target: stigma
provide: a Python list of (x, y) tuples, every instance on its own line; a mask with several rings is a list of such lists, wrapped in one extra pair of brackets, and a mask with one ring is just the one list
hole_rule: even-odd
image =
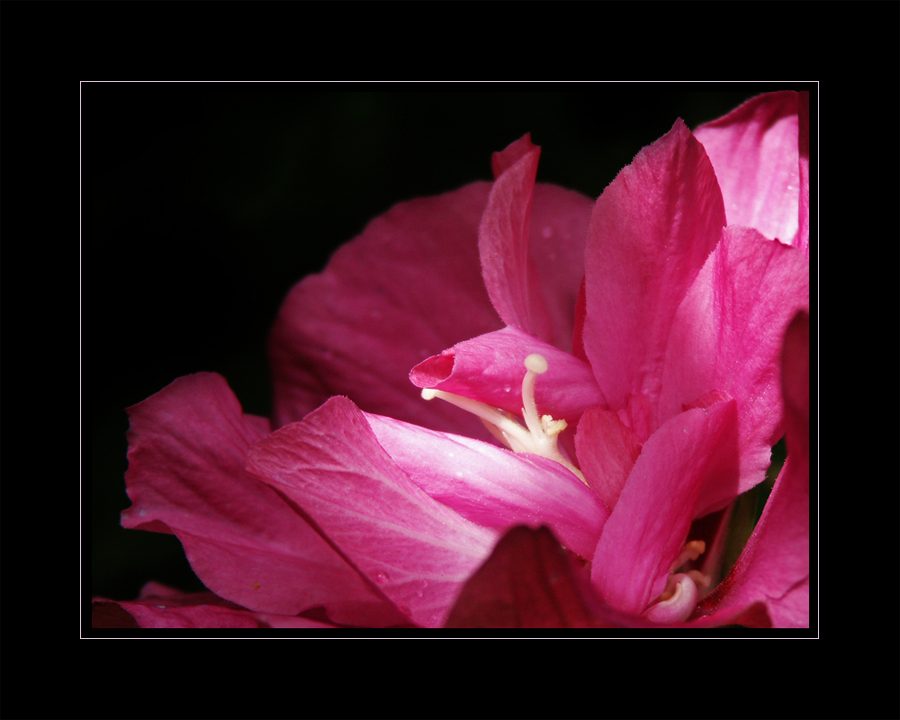
[(526, 372), (522, 382), (522, 415), (525, 425), (521, 424), (515, 415), (473, 399), (436, 389), (422, 389), (421, 396), (428, 401), (437, 397), (478, 416), (484, 423), (489, 431), (508, 448), (517, 453), (531, 453), (553, 460), (567, 468), (589, 487), (584, 475), (560, 451), (557, 444), (557, 437), (568, 426), (564, 419), (555, 420), (549, 415), (539, 415), (534, 396), (536, 378), (548, 371), (548, 362), (544, 356), (534, 353), (527, 356), (524, 361)]

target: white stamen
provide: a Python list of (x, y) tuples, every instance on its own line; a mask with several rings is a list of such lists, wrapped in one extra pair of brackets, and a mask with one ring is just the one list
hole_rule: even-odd
[(422, 390), (421, 396), (427, 400), (438, 397), (474, 414), (483, 420), (491, 433), (514, 451), (533, 453), (558, 462), (575, 474), (585, 485), (589, 486), (584, 476), (557, 448), (557, 437), (566, 427), (565, 419), (555, 420), (549, 415), (539, 416), (534, 396), (536, 377), (548, 371), (548, 362), (542, 355), (535, 353), (525, 357), (524, 365), (527, 371), (522, 382), (522, 412), (526, 427), (522, 426), (512, 414), (475, 400), (432, 388)]

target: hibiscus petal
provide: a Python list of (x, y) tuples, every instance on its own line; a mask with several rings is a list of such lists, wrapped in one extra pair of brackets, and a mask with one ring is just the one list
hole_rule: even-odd
[(580, 419), (576, 436), (576, 447), (578, 460), (582, 471), (591, 487), (610, 510), (614, 508), (625, 484), (641, 451), (641, 444), (637, 436), (631, 429), (624, 425), (617, 414), (599, 407), (587, 409)]
[(418, 625), (434, 627), (441, 625), (463, 583), (490, 552), (497, 534), (468, 521), (449, 508), (426, 495), (395, 463), (379, 444), (363, 413), (346, 398), (334, 397), (299, 423), (289, 424), (253, 447), (248, 455), (248, 470), (283, 493), (307, 514), (323, 534), (362, 575)]
[(549, 370), (536, 381), (535, 394), (538, 410), (557, 419), (575, 420), (586, 408), (606, 402), (587, 363), (516, 328), (508, 327), (458, 344), (436, 356), (429, 358), (413, 368), (409, 376), (411, 383), (422, 388), (434, 388), (471, 398), (518, 415), (522, 409), (522, 380), (526, 372), (523, 362), (528, 355), (535, 353), (543, 355), (548, 362)]
[(221, 599), (209, 592), (183, 593), (157, 583), (150, 583), (142, 589), (139, 600), (123, 602), (112, 602), (98, 597), (92, 603), (92, 628), (164, 628), (179, 629), (272, 628), (327, 628), (335, 626), (300, 617), (255, 613)]
[(476, 183), (447, 194), (401, 203), (370, 223), (359, 237), (338, 250), (322, 273), (308, 277), (293, 288), (283, 304), (271, 334), (269, 348), (274, 388), (274, 418), (276, 427), (296, 421), (334, 395), (348, 395), (363, 408), (436, 429), (485, 433), (476, 420), (458, 415), (453, 409), (425, 405), (407, 379), (410, 367), (461, 340), (502, 327), (489, 299), (479, 272), (478, 228), (490, 188), (488, 183)]
[(704, 146), (714, 167), (725, 202), (728, 224), (753, 227), (770, 239), (778, 239), (787, 244), (794, 242), (798, 229), (798, 214), (801, 183), (798, 144), (798, 92), (784, 91), (761, 95), (746, 102), (728, 114), (695, 130), (695, 136)]
[(547, 524), (566, 547), (585, 558), (591, 557), (609, 513), (595, 494), (567, 469), (553, 460), (530, 454), (518, 454), (469, 438), (430, 431), (387, 418), (366, 414), (367, 418), (379, 442), (403, 471), (430, 496), (451, 508), (464, 517), (482, 526), (502, 530), (518, 524)]
[(783, 332), (798, 308), (809, 304), (809, 262), (794, 248), (768, 240), (753, 229), (728, 227), (723, 234), (722, 241), (708, 260), (675, 316), (667, 349), (659, 414), (661, 421), (673, 416), (695, 398), (713, 389), (738, 399), (741, 475), (738, 492), (742, 493), (762, 481), (770, 461), (771, 447), (781, 436), (782, 401), (779, 377)]
[(576, 578), (570, 561), (549, 530), (544, 527), (533, 530), (527, 527), (517, 527), (510, 530), (500, 541), (489, 558), (465, 585), (446, 623), (446, 627), (457, 628), (584, 628), (596, 626), (589, 602)]
[(540, 149), (530, 142), (530, 136), (526, 136), (506, 150), (502, 160), (495, 162), (495, 170), (506, 166), (493, 185), (479, 229), (479, 246), (483, 277), (492, 303), (506, 325), (518, 327), (549, 342), (552, 336), (550, 321), (541, 295), (537, 273), (529, 253), (529, 243), (532, 199)]
[(809, 156), (810, 151), (809, 144), (809, 92), (800, 92), (799, 97), (799, 170), (800, 184), (798, 232), (797, 247), (809, 260), (809, 234), (810, 212), (809, 205), (810, 201)]
[(495, 153), (492, 163), (496, 177), (479, 230), (479, 245), (484, 281), (494, 307), (507, 325), (519, 328), (560, 348), (568, 349), (571, 345), (573, 311), (583, 271), (583, 252), (585, 231), (590, 214), (591, 201), (582, 195), (553, 186), (535, 184), (540, 148), (531, 143), (530, 136), (526, 135), (501, 153)]
[[(665, 347), (673, 315), (710, 252), (714, 249), (725, 223), (725, 212), (713, 169), (701, 145), (679, 119), (670, 132), (638, 153), (632, 164), (623, 169), (597, 201), (589, 224), (586, 253), (586, 318), (583, 330), (584, 347), (599, 385), (613, 410), (627, 408), (631, 394), (643, 394), (652, 410), (659, 397)], [(651, 421), (650, 431), (659, 424)]]
[(180, 378), (148, 399), (128, 409), (130, 419), (127, 490), (133, 504), (121, 514), (123, 527), (172, 532), (180, 538), (191, 566), (205, 585), (219, 596), (255, 611), (292, 615), (320, 604), (327, 607), (337, 622), (391, 624), (402, 621), (394, 609), (368, 587), (330, 546), (277, 494), (244, 471), (247, 449), (267, 433), (262, 419), (245, 415), (223, 377), (209, 372)]
[(703, 487), (727, 471), (729, 457), (736, 467), (736, 449), (729, 440), (735, 437), (736, 418), (735, 401), (716, 403), (708, 409), (691, 409), (671, 419), (657, 430), (644, 445), (617, 503), (605, 526), (593, 560), (592, 581), (601, 598), (611, 606), (623, 612), (639, 616), (664, 589), (672, 564), (683, 548)]
[(787, 419), (787, 459), (771, 493), (762, 516), (736, 564), (728, 576), (701, 605), (701, 612), (707, 614), (734, 611), (757, 601), (764, 601), (776, 627), (809, 627), (809, 315), (800, 312), (790, 325), (785, 336), (783, 356), (783, 382)]

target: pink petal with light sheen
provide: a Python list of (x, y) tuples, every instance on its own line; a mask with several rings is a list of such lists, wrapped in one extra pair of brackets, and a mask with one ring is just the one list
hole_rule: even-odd
[(664, 591), (671, 565), (684, 546), (702, 488), (728, 472), (729, 458), (736, 466), (736, 449), (733, 445), (736, 423), (734, 400), (713, 405), (708, 409), (691, 409), (668, 421), (646, 442), (603, 532), (594, 557), (591, 579), (600, 596), (606, 603), (622, 612), (639, 615)]
[(516, 328), (510, 327), (465, 341), (419, 364), (410, 372), (409, 380), (420, 388), (434, 388), (471, 398), (516, 414), (522, 414), (522, 381), (526, 373), (523, 362), (529, 354), (540, 353), (548, 362), (548, 371), (537, 379), (535, 390), (538, 412), (573, 421), (587, 408), (605, 402), (588, 364)]
[(725, 202), (725, 209), (729, 225), (753, 227), (770, 239), (778, 239), (787, 244), (795, 244), (798, 230), (798, 212), (801, 184), (798, 145), (798, 92), (784, 91), (762, 95), (748, 101), (723, 117), (697, 128), (694, 135), (703, 144), (715, 170)]
[(576, 436), (577, 457), (582, 471), (592, 488), (599, 496), (610, 510), (614, 508), (624, 486), (641, 451), (641, 444), (637, 436), (631, 429), (624, 425), (616, 413), (597, 407), (587, 409), (580, 419)]
[(799, 169), (800, 183), (798, 240), (795, 246), (809, 259), (810, 196), (809, 139), (810, 130), (809, 125), (809, 92), (799, 92)]
[(585, 558), (591, 557), (609, 512), (597, 496), (566, 468), (553, 460), (530, 454), (519, 454), (469, 438), (434, 432), (387, 418), (366, 414), (367, 418), (379, 442), (403, 471), (431, 497), (448, 506), (464, 517), (482, 526), (502, 530), (518, 524), (548, 525), (566, 547)]
[(584, 239), (592, 203), (582, 195), (550, 185), (534, 185), (540, 151), (527, 134), (500, 153), (495, 153), (492, 162), (496, 178), (479, 230), (479, 243), (483, 277), (492, 302), (500, 316), (508, 326), (517, 327), (566, 351), (571, 347), (574, 307), (583, 272)]
[[(586, 254), (586, 316), (583, 332), (584, 347), (599, 385), (613, 410), (625, 409), (632, 394), (644, 395), (653, 410), (658, 402), (666, 342), (674, 314), (710, 252), (715, 248), (725, 224), (725, 212), (713, 169), (703, 149), (680, 119), (669, 133), (641, 151), (606, 189), (594, 207), (588, 232)], [(651, 432), (659, 424), (651, 419)]]
[[(741, 455), (741, 478), (738, 490), (742, 493), (762, 481), (770, 461), (771, 446), (783, 435), (780, 381), (781, 349), (784, 330), (798, 308), (807, 306), (809, 301), (809, 265), (805, 257), (794, 248), (766, 239), (754, 229), (728, 227), (723, 234), (722, 241), (708, 260), (675, 316), (667, 349), (659, 416), (662, 421), (679, 413), (686, 404), (713, 389), (737, 398)], [(718, 509), (732, 498), (708, 498), (709, 510)]]
[(478, 229), (490, 189), (489, 183), (476, 183), (447, 194), (401, 203), (370, 223), (359, 237), (338, 250), (322, 273), (308, 277), (293, 288), (283, 304), (270, 337), (269, 351), (274, 387), (274, 415), (276, 427), (296, 421), (334, 395), (348, 395), (364, 409), (436, 429), (449, 430), (489, 437), (477, 419), (459, 416), (455, 409), (425, 404), (408, 381), (408, 370), (421, 360), (469, 337), (503, 327), (488, 299), (480, 273)]
[(319, 605), (326, 606), (334, 620), (350, 624), (394, 624), (403, 621), (392, 607), (368, 588), (364, 582), (279, 495), (244, 471), (248, 447), (265, 436), (265, 420), (245, 415), (223, 377), (210, 372), (183, 377), (127, 411), (130, 419), (127, 490), (133, 504), (121, 514), (123, 527), (176, 533), (192, 567), (204, 584), (219, 596), (255, 611), (291, 615)]
[(417, 625), (435, 627), (441, 625), (463, 583), (488, 555), (498, 534), (468, 521), (449, 508), (426, 495), (395, 463), (379, 444), (363, 413), (346, 398), (334, 397), (299, 423), (289, 424), (253, 447), (248, 457), (248, 470), (297, 504), (343, 556), (373, 585)]
[(783, 383), (787, 421), (787, 459), (773, 489), (761, 518), (731, 573), (701, 605), (701, 613), (708, 614), (732, 611), (758, 601), (765, 602), (775, 627), (809, 627), (809, 367), (809, 315), (800, 312), (790, 325), (785, 336), (783, 356)]

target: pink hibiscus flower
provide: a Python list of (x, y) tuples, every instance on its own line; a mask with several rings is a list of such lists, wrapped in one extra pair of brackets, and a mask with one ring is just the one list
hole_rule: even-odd
[[(161, 591), (150, 587), (136, 604), (97, 602), (109, 616), (122, 607), (141, 625), (202, 623), (203, 611), (266, 626), (302, 622), (364, 626), (581, 626), (680, 624), (808, 625), (808, 399), (806, 407), (806, 465), (797, 399), (803, 377), (796, 360), (785, 360), (785, 396), (780, 383), (784, 334), (797, 311), (808, 308), (808, 116), (803, 95), (777, 93), (758, 98), (693, 134), (680, 122), (623, 170), (595, 204), (574, 192), (535, 183), (539, 151), (526, 136), (493, 158), (495, 181), (397, 206), (337, 253), (324, 273), (302, 281), (288, 296), (273, 330), (270, 348), (275, 384), (275, 433), (263, 418), (246, 416), (222, 377), (206, 373), (182, 378), (130, 410), (128, 491), (134, 505), (123, 513), (123, 526), (176, 533), (198, 577), (224, 602), (156, 601)], [(724, 581), (712, 573), (732, 500), (764, 479), (771, 447), (787, 430), (789, 458), (744, 554)], [(703, 538), (692, 536), (706, 515), (724, 520)]]

